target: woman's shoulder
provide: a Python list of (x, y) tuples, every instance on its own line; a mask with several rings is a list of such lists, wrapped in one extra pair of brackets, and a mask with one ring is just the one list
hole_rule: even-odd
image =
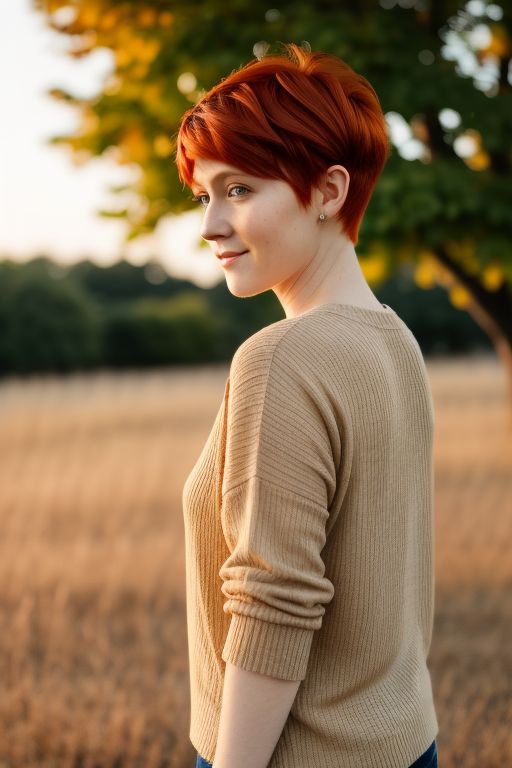
[(243, 341), (234, 353), (232, 361), (232, 368), (235, 369), (242, 365), (253, 364), (260, 366), (271, 363), (273, 358), (290, 358), (290, 362), (307, 350), (309, 360), (321, 352), (322, 341), (327, 341), (326, 335), (319, 326), (318, 319), (311, 315), (306, 314), (292, 318), (284, 318), (260, 329)]
[(263, 327), (243, 341), (236, 350), (232, 359), (229, 372), (230, 386), (232, 393), (236, 390), (243, 392), (245, 396), (255, 396), (258, 388), (266, 389), (268, 385), (269, 373), (275, 359), (276, 350), (282, 346), (289, 328), (289, 323), (285, 320)]

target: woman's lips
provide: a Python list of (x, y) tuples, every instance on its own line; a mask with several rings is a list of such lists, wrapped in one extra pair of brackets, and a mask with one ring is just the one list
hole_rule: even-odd
[(218, 257), (223, 267), (227, 266), (232, 263), (242, 255), (244, 255), (248, 251), (241, 252), (243, 253), (226, 252), (222, 254), (218, 254)]

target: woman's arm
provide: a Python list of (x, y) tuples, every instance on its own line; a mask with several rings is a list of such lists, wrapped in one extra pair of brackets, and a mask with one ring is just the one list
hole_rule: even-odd
[(292, 681), (275, 678), (245, 670), (227, 662), (225, 673), (219, 731), (213, 768), (266, 768), (269, 762), (287, 718), (301, 681)]

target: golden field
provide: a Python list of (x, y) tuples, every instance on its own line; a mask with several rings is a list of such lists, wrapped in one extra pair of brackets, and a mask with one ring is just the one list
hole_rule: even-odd
[[(183, 526), (181, 504), (182, 485), (208, 434), (222, 396), (227, 365), (144, 372), (79, 374), (66, 377), (38, 377), (0, 381), (0, 768), (193, 768), (196, 753), (188, 739), (189, 710)], [(501, 768), (512, 765), (512, 411), (507, 402), (505, 376), (495, 357), (426, 360), (436, 409), (435, 466), (436, 504), (436, 622), (429, 661), (441, 730), (438, 739), (441, 768)]]

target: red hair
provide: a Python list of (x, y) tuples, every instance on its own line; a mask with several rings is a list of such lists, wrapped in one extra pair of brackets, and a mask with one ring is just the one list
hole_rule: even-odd
[(338, 216), (347, 236), (357, 245), (359, 226), (377, 180), (387, 159), (389, 148), (387, 128), (377, 95), (369, 82), (336, 56), (320, 52), (308, 52), (297, 44), (285, 44), (285, 55), (270, 55), (251, 61), (218, 83), (183, 115), (177, 136), (176, 164), (181, 181), (191, 187), (193, 182), (194, 158), (218, 160), (258, 177), (284, 180), (292, 187), (300, 203), (306, 208), (311, 203), (311, 191), (327, 168), (334, 164), (342, 164), (350, 174), (349, 192)]

